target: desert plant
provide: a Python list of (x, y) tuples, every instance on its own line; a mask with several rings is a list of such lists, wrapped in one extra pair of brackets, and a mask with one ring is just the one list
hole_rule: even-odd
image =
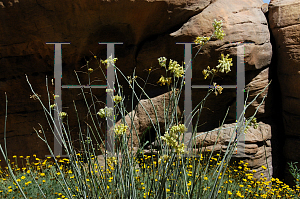
[(295, 180), (294, 181), (298, 189), (299, 187), (300, 189), (300, 170), (297, 166), (296, 164), (299, 162), (293, 162), (295, 163), (290, 162), (289, 164), (288, 162), (289, 168), (289, 172), (291, 173)]

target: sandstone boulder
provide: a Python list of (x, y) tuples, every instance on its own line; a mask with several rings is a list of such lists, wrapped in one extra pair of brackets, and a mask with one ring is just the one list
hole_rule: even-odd
[[(272, 164), (271, 132), (271, 126), (262, 122), (258, 122), (258, 128), (256, 129), (251, 125), (246, 134), (241, 134), (238, 139), (237, 146), (233, 153), (233, 159), (239, 159), (243, 160), (248, 163), (248, 167), (257, 171), (258, 172), (253, 174), (255, 178), (261, 178), (260, 173), (263, 173), (265, 177), (269, 176), (268, 172), (270, 171), (270, 175), (272, 176), (273, 169)], [(209, 133), (201, 132), (197, 133), (196, 138), (196, 145), (203, 151), (212, 150), (216, 153), (220, 152), (224, 154), (228, 147), (229, 143), (233, 144), (236, 133), (234, 129), (235, 129), (236, 123), (230, 124), (225, 124), (219, 128), (213, 130), (208, 132)], [(268, 167), (270, 170), (263, 170), (262, 166)]]
[[(178, 105), (176, 110), (173, 108), (175, 107), (170, 100), (173, 96), (171, 91), (169, 92), (150, 99), (152, 100), (146, 99), (142, 99), (137, 106), (136, 109), (132, 111), (125, 116), (125, 122), (128, 127), (127, 134), (131, 137), (128, 143), (130, 144), (132, 138), (133, 143), (133, 147), (138, 147), (141, 141), (142, 146), (146, 141), (150, 141), (148, 145), (155, 141), (156, 137), (159, 135), (158, 130), (158, 123), (159, 125), (159, 129), (162, 136), (165, 132), (165, 123), (167, 118), (171, 118), (171, 114), (177, 113), (177, 117), (181, 118), (182, 113)], [(124, 121), (120, 120), (114, 125), (118, 125)], [(163, 109), (168, 109), (168, 111)]]

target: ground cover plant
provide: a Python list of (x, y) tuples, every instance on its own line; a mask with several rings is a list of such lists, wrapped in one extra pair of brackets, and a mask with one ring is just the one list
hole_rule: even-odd
[[(8, 167), (0, 169), (0, 198), (136, 198), (255, 198), (296, 198), (299, 194), (299, 188), (293, 189), (278, 179), (270, 178), (262, 175), (260, 179), (255, 179), (252, 174), (257, 171), (248, 169), (247, 164), (242, 161), (235, 163), (230, 160), (235, 149), (240, 134), (246, 131), (249, 125), (257, 125), (255, 121), (255, 114), (246, 120), (241, 116), (232, 130), (237, 133), (232, 136), (225, 152), (219, 151), (203, 151), (198, 149), (187, 150), (186, 141), (182, 138), (189, 124), (184, 122), (177, 112), (177, 107), (184, 84), (185, 68), (176, 61), (162, 57), (158, 59), (158, 64), (167, 72), (156, 82), (162, 86), (167, 86), (170, 91), (168, 95), (169, 103), (163, 102), (165, 108), (164, 117), (165, 121), (164, 126), (165, 132), (161, 132), (160, 125), (157, 121), (157, 112), (155, 112), (156, 120), (150, 118), (152, 127), (158, 135), (156, 140), (160, 147), (159, 149), (151, 149), (149, 154), (145, 154), (143, 149), (146, 143), (139, 146), (137, 151), (133, 150), (132, 138), (136, 131), (131, 114), (131, 126), (126, 122), (125, 117), (128, 113), (124, 104), (125, 97), (119, 84), (115, 92), (114, 88), (107, 88), (107, 94), (113, 96), (115, 103), (115, 108), (104, 107), (98, 110), (87, 104), (88, 111), (91, 118), (95, 118), (92, 125), (101, 131), (97, 123), (98, 119), (108, 120), (112, 114), (121, 117), (122, 122), (114, 127), (115, 143), (115, 154), (105, 150), (105, 143), (100, 135), (105, 132), (94, 132), (91, 126), (87, 126), (89, 130), (86, 135), (80, 134), (81, 147), (85, 149), (83, 153), (79, 153), (69, 141), (70, 137), (67, 124), (68, 115), (63, 112), (52, 114), (51, 110), (56, 104), (49, 105), (46, 109), (28, 81), (34, 95), (41, 102), (50, 126), (54, 124), (53, 114), (57, 114), (64, 119), (62, 136), (61, 137), (63, 146), (70, 158), (55, 157), (48, 143), (42, 125), (39, 133), (36, 129), (37, 135), (46, 143), (52, 156), (45, 159), (40, 159), (34, 155), (35, 161), (30, 163), (29, 157), (14, 157), (14, 162), (8, 159), (6, 149), (0, 148)], [(232, 59), (227, 55), (222, 55), (216, 68), (207, 67), (203, 72), (204, 78), (211, 77), (210, 85), (214, 86), (208, 90), (207, 95), (193, 110), (189, 117), (199, 119), (205, 101), (210, 94), (222, 94), (222, 87), (213, 82), (213, 78), (216, 73), (230, 72)], [(115, 65), (117, 59), (100, 60), (95, 56), (101, 70), (100, 64), (115, 68), (117, 84), (119, 83), (118, 78), (124, 78), (132, 90), (132, 96), (140, 100), (134, 89), (138, 87), (150, 101), (154, 110), (156, 110), (152, 101), (143, 88), (136, 80), (135, 74), (127, 78)], [(211, 37), (197, 37), (195, 41), (199, 46), (199, 51), (213, 36), (221, 40), (225, 35), (222, 29), (222, 20), (213, 22), (214, 32)], [(98, 160), (98, 155), (104, 155), (104, 162), (102, 166)], [(94, 69), (87, 64), (87, 72), (92, 73)], [(192, 139), (196, 137), (197, 128), (195, 127), (192, 134)], [(100, 143), (93, 141), (92, 137), (98, 136)], [(94, 147), (102, 145), (101, 153)], [(17, 163), (21, 161), (23, 166), (19, 168)], [(256, 98), (245, 107), (244, 111)], [(186, 62), (185, 67), (190, 66)], [(222, 131), (218, 131), (218, 137)]]

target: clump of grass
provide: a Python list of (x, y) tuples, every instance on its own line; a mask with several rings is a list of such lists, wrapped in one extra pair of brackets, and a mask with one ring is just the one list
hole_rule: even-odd
[[(78, 153), (70, 141), (70, 132), (67, 123), (62, 124), (62, 144), (69, 158), (62, 159), (54, 156), (45, 136), (43, 128), (41, 125), (40, 135), (36, 130), (37, 135), (46, 143), (53, 158), (43, 160), (36, 158), (31, 164), (26, 157), (26, 165), (19, 169), (17, 164), (11, 163), (1, 146), (0, 147), (2, 153), (8, 166), (5, 170), (1, 170), (2, 178), (0, 182), (1, 189), (0, 193), (2, 198), (138, 198), (257, 198), (296, 197), (299, 191), (290, 188), (277, 179), (267, 182), (266, 178), (254, 179), (252, 173), (248, 171), (247, 164), (240, 161), (236, 167), (230, 161), (238, 139), (253, 119), (254, 115), (244, 124), (244, 118), (240, 117), (234, 129), (236, 134), (232, 136), (225, 152), (221, 154), (213, 151), (207, 154), (197, 150), (187, 150), (186, 142), (183, 138), (190, 121), (185, 122), (180, 118), (176, 108), (178, 104), (184, 83), (185, 71), (191, 65), (186, 63), (185, 68), (172, 59), (167, 63), (167, 58), (163, 57), (158, 59), (160, 67), (165, 70), (165, 76), (161, 76), (157, 83), (163, 86), (167, 86), (169, 90), (169, 103), (163, 102), (164, 108), (164, 126), (165, 132), (162, 132), (157, 117), (157, 111), (152, 101), (141, 85), (137, 81), (137, 76), (127, 77), (115, 66), (116, 59), (110, 58), (104, 61), (100, 61), (95, 57), (101, 70), (101, 63), (115, 68), (118, 87), (117, 92), (108, 87), (107, 92), (115, 100), (115, 109), (105, 107), (97, 111), (94, 105), (89, 106), (82, 88), (82, 93), (87, 106), (90, 118), (92, 118), (93, 124), (87, 124), (87, 135), (83, 135), (80, 130), (80, 146), (85, 150), (83, 154)], [(140, 89), (143, 95), (147, 97), (152, 105), (155, 115), (154, 122), (141, 103), (139, 103), (149, 116), (152, 126), (157, 136), (156, 141), (160, 146), (158, 150), (151, 149), (147, 156), (142, 149), (147, 143), (138, 146), (138, 151), (133, 151), (132, 139), (134, 135), (139, 138), (133, 122), (133, 115), (129, 114), (131, 121), (130, 126), (124, 118), (128, 113), (124, 104), (125, 97), (119, 81), (118, 74), (125, 79), (132, 91), (132, 101), (135, 99), (140, 100), (136, 93), (135, 88)], [(228, 55), (222, 55), (219, 65), (214, 68), (207, 67), (203, 72), (204, 78), (212, 77), (210, 84), (213, 88), (208, 89), (207, 95), (192, 111), (189, 118), (193, 119), (197, 115), (198, 120), (207, 97), (212, 93), (217, 95), (222, 93), (222, 87), (212, 82), (214, 75), (218, 72), (229, 73), (232, 60)], [(100, 136), (102, 132), (99, 123), (101, 119), (105, 121), (109, 120), (112, 115), (121, 116), (121, 123), (113, 127), (115, 142), (114, 152), (105, 150), (105, 143)], [(215, 21), (213, 25), (215, 30), (211, 37), (197, 37), (195, 43), (199, 43), (199, 51), (213, 36), (221, 40), (225, 35), (222, 29), (222, 21)], [(39, 97), (28, 82), (34, 95), (41, 102), (50, 126), (55, 125), (51, 109), (54, 105), (49, 105), (49, 110), (44, 106)], [(102, 163), (98, 160), (98, 151), (99, 143), (94, 144), (92, 138), (97, 136), (104, 148), (100, 148), (104, 159)], [(68, 120), (68, 114), (61, 112), (56, 114)], [(191, 138), (195, 138), (196, 129), (194, 127)], [(88, 68), (88, 74), (92, 73), (94, 69)], [(149, 68), (148, 80), (151, 71)], [(94, 98), (90, 89), (91, 98)], [(76, 103), (74, 107), (77, 114)]]

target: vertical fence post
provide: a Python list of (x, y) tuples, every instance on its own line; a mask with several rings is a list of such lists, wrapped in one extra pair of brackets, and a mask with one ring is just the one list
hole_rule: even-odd
[(54, 104), (56, 105), (54, 108), (54, 122), (55, 120), (54, 133), (55, 137), (54, 138), (54, 156), (58, 156), (58, 155), (62, 156), (62, 119), (59, 115), (60, 112), (62, 112), (62, 107), (61, 90), (62, 70), (62, 44), (71, 44), (69, 43), (60, 43), (56, 42), (58, 43), (45, 43), (48, 44), (53, 44), (55, 45), (54, 52), (54, 71), (55, 89), (54, 96), (55, 94), (55, 99)]
[[(112, 154), (114, 154), (114, 148), (115, 144), (114, 133), (113, 129), (115, 121), (114, 111), (113, 112), (113, 114), (107, 118), (107, 125), (106, 144), (106, 151)], [(115, 74), (115, 69), (112, 63), (108, 62), (107, 65), (107, 88), (109, 89), (113, 89), (114, 92)], [(99, 44), (106, 44), (107, 46), (107, 59), (111, 56), (112, 59), (116, 58), (115, 57), (115, 44), (124, 44), (120, 42), (114, 43), (109, 43), (99, 42)], [(107, 93), (106, 103), (108, 108), (113, 108), (113, 111), (114, 109), (114, 100), (112, 95), (110, 94), (112, 93)]]

